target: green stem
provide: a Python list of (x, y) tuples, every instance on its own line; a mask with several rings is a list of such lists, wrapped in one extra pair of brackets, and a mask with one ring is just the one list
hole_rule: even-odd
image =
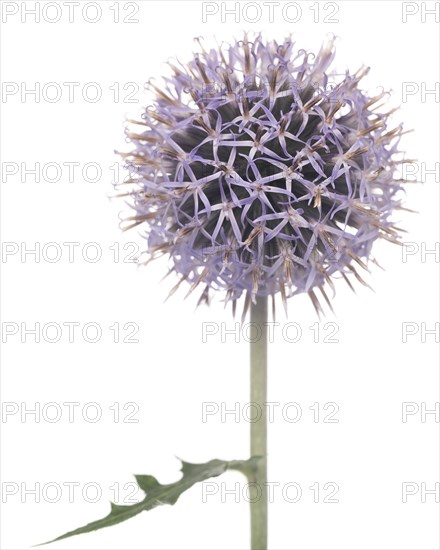
[(259, 338), (250, 343), (251, 402), (257, 405), (259, 419), (251, 423), (251, 457), (259, 457), (251, 481), (256, 484), (260, 498), (251, 504), (251, 550), (267, 550), (268, 514), (267, 481), (267, 419), (266, 414), (267, 392), (267, 297), (258, 297), (256, 304), (251, 303), (251, 323), (256, 323), (254, 334), (258, 334)]

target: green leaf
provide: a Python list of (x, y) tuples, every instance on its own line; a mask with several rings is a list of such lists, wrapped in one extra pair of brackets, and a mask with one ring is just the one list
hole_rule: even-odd
[(121, 523), (143, 512), (165, 504), (174, 505), (181, 494), (197, 483), (221, 475), (228, 469), (240, 471), (246, 475), (255, 467), (255, 458), (245, 461), (229, 461), (215, 460), (202, 464), (194, 464), (182, 461), (181, 471), (183, 475), (177, 482), (165, 485), (161, 485), (154, 476), (146, 475), (136, 475), (135, 478), (140, 488), (145, 492), (146, 496), (141, 502), (131, 505), (119, 505), (111, 502), (111, 512), (103, 518), (64, 534), (48, 542), (36, 546), (47, 544), (80, 534), (86, 533)]

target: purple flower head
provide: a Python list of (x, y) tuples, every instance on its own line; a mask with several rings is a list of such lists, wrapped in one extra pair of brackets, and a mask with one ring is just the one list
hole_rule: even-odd
[(265, 42), (259, 34), (251, 43), (247, 37), (228, 46), (199, 52), (187, 65), (169, 63), (174, 74), (165, 80), (164, 91), (150, 83), (155, 96), (154, 105), (144, 112), (141, 133), (127, 132), (135, 150), (125, 156), (135, 186), (130, 194), (135, 214), (127, 219), (129, 228), (144, 223), (148, 237), (148, 252), (152, 258), (168, 253), (174, 271), (193, 288), (203, 284), (201, 301), (208, 300), (211, 289), (224, 290), (226, 300), (235, 302), (245, 292), (248, 303), (258, 295), (274, 295), (280, 292), (284, 302), (290, 296), (307, 291), (318, 311), (320, 306), (315, 290), (319, 289), (329, 304), (323, 284), (333, 285), (331, 277), (339, 273), (351, 287), (351, 276), (362, 282), (358, 269), (367, 269), (373, 243), (379, 236), (397, 243), (398, 234), (389, 217), (401, 203), (397, 196), (403, 180), (395, 179), (397, 144), (402, 131), (400, 126), (390, 130), (387, 125), (389, 113), (376, 112), (377, 105), (386, 93), (371, 98), (358, 89), (359, 80), (368, 72), (367, 68), (340, 76), (326, 72), (334, 57), (333, 39), (324, 45), (316, 56), (296, 48), (290, 38), (283, 43)]

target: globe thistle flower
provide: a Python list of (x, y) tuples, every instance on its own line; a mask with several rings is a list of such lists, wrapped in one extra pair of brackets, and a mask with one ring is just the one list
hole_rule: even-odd
[(340, 275), (352, 288), (351, 277), (365, 284), (358, 270), (367, 270), (373, 243), (379, 237), (398, 243), (398, 230), (390, 219), (392, 212), (400, 207), (399, 193), (403, 181), (395, 178), (397, 145), (402, 132), (401, 126), (389, 130), (389, 113), (378, 112), (378, 104), (386, 92), (370, 97), (357, 86), (369, 69), (365, 67), (339, 77), (327, 71), (334, 57), (334, 39), (329, 39), (316, 56), (295, 47), (291, 37), (279, 44), (275, 41), (265, 42), (260, 34), (251, 42), (245, 35), (242, 41), (206, 51), (199, 41), (200, 50), (188, 64), (169, 63), (173, 72), (162, 90), (150, 81), (155, 103), (143, 113), (142, 121), (129, 121), (141, 126), (143, 131), (126, 130), (134, 149), (124, 155), (131, 174), (128, 182), (134, 186), (128, 193), (135, 213), (125, 219), (125, 228), (143, 225), (146, 230), (150, 260), (167, 253), (171, 260), (171, 270), (180, 275), (180, 282), (188, 281), (191, 291), (203, 284), (201, 300), (208, 302), (211, 290), (224, 290), (226, 302), (234, 303), (245, 293), (245, 310), (256, 297), (281, 295), (283, 302), (292, 295), (307, 292), (319, 313), (321, 306), (316, 292), (318, 288), (330, 307), (330, 302), (324, 288), (325, 283), (333, 289), (332, 276)]
[(135, 480), (146, 496), (131, 506), (113, 503), (107, 516), (57, 537), (52, 542), (115, 525), (164, 504), (174, 505), (182, 493), (199, 483), (232, 470), (240, 471), (261, 494), (250, 502), (251, 549), (268, 549), (267, 413), (268, 347), (267, 298), (280, 294), (285, 306), (289, 297), (307, 292), (318, 314), (322, 311), (317, 289), (331, 308), (324, 284), (334, 289), (332, 279), (340, 275), (352, 289), (352, 277), (365, 284), (358, 270), (368, 270), (373, 244), (379, 237), (399, 244), (399, 230), (390, 218), (395, 210), (402, 208), (399, 194), (405, 181), (395, 176), (400, 160), (396, 160), (402, 125), (389, 129), (389, 113), (379, 111), (385, 91), (371, 97), (357, 87), (369, 69), (363, 66), (355, 73), (341, 75), (328, 71), (334, 56), (334, 38), (325, 43), (316, 56), (296, 47), (290, 37), (282, 43), (264, 41), (260, 34), (251, 42), (245, 34), (243, 40), (207, 51), (202, 47), (188, 64), (169, 63), (174, 75), (165, 79), (164, 90), (150, 82), (155, 100), (139, 121), (130, 120), (126, 135), (133, 148), (123, 155), (130, 173), (125, 196), (135, 213), (124, 220), (123, 229), (144, 226), (150, 260), (167, 254), (171, 262), (171, 271), (181, 275), (171, 294), (186, 280), (190, 292), (203, 284), (200, 301), (209, 301), (211, 290), (223, 290), (225, 302), (232, 302), (234, 311), (237, 300), (244, 294), (244, 316), (249, 308), (251, 323), (259, 328), (259, 336), (250, 341), (250, 403), (259, 406), (259, 415), (250, 422), (250, 457), (245, 460), (212, 460), (201, 465), (182, 461), (182, 478), (164, 486), (152, 475), (137, 475)]

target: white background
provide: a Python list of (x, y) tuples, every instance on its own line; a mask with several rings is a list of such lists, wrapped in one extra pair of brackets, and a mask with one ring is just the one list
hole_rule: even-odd
[[(363, 85), (373, 96), (380, 86), (393, 90), (390, 106), (402, 105), (393, 119), (416, 131), (403, 137), (402, 148), (420, 173), (422, 162), (430, 170), (438, 159), (439, 97), (418, 93), (402, 98), (403, 83), (414, 83), (413, 89), (433, 88), (438, 78), (438, 31), (433, 14), (423, 22), (420, 3), (405, 7), (401, 2), (337, 2), (336, 24), (321, 21), (333, 10), (320, 1), (318, 23), (308, 2), (301, 2), (301, 16), (295, 24), (283, 20), (280, 1), (272, 24), (265, 9), (258, 23), (247, 23), (253, 9), (222, 21), (221, 11), (202, 22), (202, 2), (138, 1), (137, 23), (115, 23), (114, 2), (99, 2), (103, 17), (95, 23), (86, 22), (79, 7), (71, 24), (64, 5), (60, 22), (21, 22), (22, 6), (2, 24), (2, 81), (29, 88), (55, 81), (65, 92), (53, 104), (41, 97), (2, 96), (2, 162), (33, 163), (96, 162), (103, 168), (98, 183), (86, 182), (79, 171), (69, 183), (67, 169), (57, 183), (37, 182), (31, 174), (23, 184), (21, 171), (2, 180), (2, 241), (19, 244), (19, 253), (3, 258), (2, 323), (25, 323), (28, 328), (37, 323), (100, 323), (104, 335), (98, 343), (87, 343), (79, 332), (71, 344), (66, 330), (57, 344), (11, 335), (3, 346), (2, 402), (18, 403), (20, 410), (50, 403), (79, 402), (72, 424), (66, 410), (58, 423), (28, 415), (23, 423), (19, 414), (2, 417), (2, 488), (79, 482), (73, 503), (65, 490), (56, 504), (28, 494), (3, 495), (2, 549), (24, 549), (106, 515), (116, 482), (121, 488), (137, 473), (153, 474), (163, 483), (179, 479), (177, 455), (190, 462), (247, 458), (249, 422), (229, 415), (224, 423), (219, 414), (202, 421), (203, 402), (243, 407), (248, 401), (248, 345), (243, 335), (221, 339), (220, 332), (202, 342), (202, 322), (212, 322), (234, 329), (234, 322), (218, 296), (210, 308), (195, 309), (196, 296), (185, 300), (185, 287), (164, 303), (175, 278), (158, 283), (166, 271), (166, 260), (139, 270), (134, 264), (115, 260), (110, 246), (132, 242), (145, 246), (135, 230), (122, 235), (117, 224), (122, 201), (108, 201), (113, 173), (110, 167), (119, 160), (112, 151), (123, 147), (123, 119), (149, 103), (147, 95), (135, 93), (136, 103), (125, 103), (123, 86), (131, 81), (140, 85), (150, 77), (169, 73), (164, 61), (177, 54), (183, 62), (197, 49), (194, 36), (204, 36), (206, 45), (240, 36), (241, 31), (263, 31), (266, 37), (280, 41), (291, 32), (299, 47), (316, 52), (329, 31), (338, 35), (335, 69), (354, 72), (364, 63), (372, 68)], [(439, 400), (438, 347), (432, 334), (421, 339), (422, 322), (430, 329), (438, 319), (438, 256), (415, 253), (404, 260), (400, 248), (385, 241), (376, 244), (374, 254), (385, 270), (374, 267), (368, 280), (375, 292), (358, 285), (356, 295), (339, 280), (333, 306), (336, 313), (321, 320), (318, 344), (309, 327), (318, 321), (307, 297), (290, 300), (288, 320), (279, 306), (278, 323), (269, 357), (269, 401), (281, 403), (269, 428), (269, 479), (280, 484), (270, 507), (270, 549), (439, 549), (438, 499), (428, 493), (423, 503), (421, 491), (402, 502), (402, 483), (409, 482), (432, 489), (439, 480), (438, 422), (433, 415), (414, 414), (402, 422), (402, 403), (433, 409)], [(163, 506), (115, 527), (52, 544), (52, 549), (249, 549), (248, 502), (228, 496), (222, 504), (220, 491), (203, 502), (201, 484), (182, 496), (174, 507)], [(438, 246), (438, 178), (427, 174), (425, 183), (407, 185), (407, 206), (419, 214), (396, 213), (412, 250)], [(50, 264), (43, 256), (20, 259), (21, 250), (48, 243), (78, 242), (72, 264), (65, 249), (59, 261)], [(310, 486), (334, 481), (339, 487), (337, 503), (314, 502)], [(108, 326), (136, 322), (139, 343), (116, 343)], [(314, 422), (310, 405), (338, 404), (337, 423)], [(137, 403), (136, 423), (114, 422), (111, 404)], [(104, 416), (96, 423), (85, 421), (80, 410), (88, 402), (98, 402)], [(88, 481), (100, 485), (103, 497), (94, 505), (83, 498), (80, 491)], [(295, 504), (282, 497), (281, 487), (294, 481), (302, 487), (302, 498)], [(88, 82), (98, 82), (103, 98), (95, 103), (85, 101), (80, 93)], [(288, 422), (280, 410), (291, 401), (300, 404), (303, 416), (297, 423)], [(303, 332), (297, 343), (287, 342), (281, 333), (287, 322), (297, 322)], [(99, 243), (103, 258), (95, 263), (85, 261), (81, 253), (89, 242)], [(326, 322), (337, 323), (336, 343), (323, 343)], [(243, 479), (230, 472), (215, 481), (231, 489)], [(412, 322), (419, 332), (402, 342), (402, 326)], [(72, 103), (62, 82), (78, 82)], [(121, 20), (130, 10), (127, 2), (119, 2)], [(401, 21), (403, 10), (418, 12)], [(123, 94), (115, 98), (117, 85)]]

